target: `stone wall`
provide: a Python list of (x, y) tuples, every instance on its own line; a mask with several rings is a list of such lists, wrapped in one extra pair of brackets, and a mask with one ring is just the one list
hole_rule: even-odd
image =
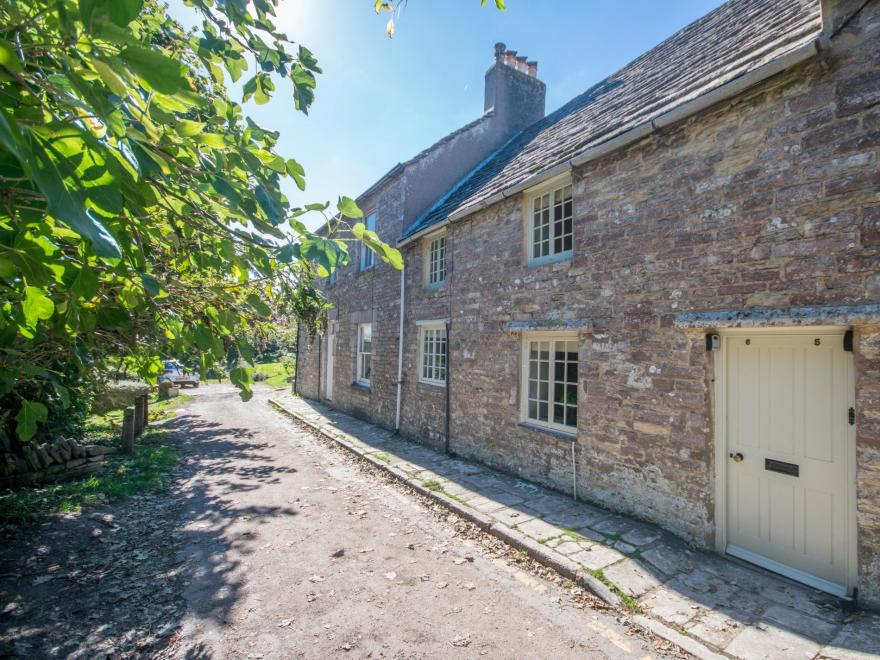
[(23, 457), (8, 453), (0, 454), (0, 489), (11, 488), (28, 485), (77, 478), (103, 471), (106, 455), (115, 451), (112, 447), (93, 445), (81, 445), (69, 439), (60, 439), (50, 443), (26, 444), (22, 447)]
[[(333, 381), (333, 404), (342, 410), (387, 427), (395, 425), (398, 339), (399, 329), (399, 286), (400, 272), (376, 257), (374, 266), (363, 272), (360, 268), (361, 253), (357, 247), (352, 255), (352, 263), (338, 271), (336, 284), (324, 284), (325, 293), (334, 305), (329, 318), (336, 324), (336, 336)], [(382, 239), (393, 244), (403, 229), (403, 195), (405, 177), (402, 173), (387, 182), (384, 186), (358, 201), (365, 213), (376, 210), (377, 232)], [(326, 377), (326, 336), (318, 337), (311, 343), (305, 333), (301, 339), (299, 369), (297, 387), (304, 396), (323, 399)], [(373, 351), (371, 387), (366, 388), (356, 384), (356, 364), (357, 324), (366, 322), (373, 323)]]
[[(704, 547), (715, 547), (712, 361), (704, 346), (704, 331), (677, 327), (676, 318), (682, 313), (880, 302), (880, 5), (871, 2), (833, 41), (831, 52), (761, 84), (744, 95), (579, 168), (572, 173), (575, 216), (573, 258), (536, 267), (525, 264), (523, 198), (509, 198), (452, 225), (447, 236), (450, 275), (445, 286), (436, 290), (422, 285), (424, 239), (406, 249), (407, 285), (402, 432), (434, 445), (443, 442), (445, 390), (418, 383), (418, 320), (451, 318), (451, 448), (455, 452), (570, 493), (575, 466), (580, 496), (655, 522)], [(336, 360), (336, 405), (390, 427), (393, 421), (398, 290), (392, 278), (377, 271), (341, 279), (334, 294), (340, 327)], [(588, 318), (591, 329), (580, 333), (579, 410), (574, 467), (571, 440), (521, 425), (519, 419), (521, 337), (504, 329), (509, 321), (543, 321)], [(880, 338), (877, 326), (858, 320), (855, 331), (859, 591), (863, 602), (880, 605)], [(354, 312), (375, 315), (376, 367), (386, 385), (364, 394), (352, 388), (355, 343), (346, 324)]]
[(450, 292), (451, 272), (447, 272), (447, 281), (439, 286), (426, 284), (425, 267), (426, 254), (423, 247), (429, 243), (430, 238), (405, 251), (406, 280), (403, 384), (401, 420), (401, 432), (410, 437), (415, 438), (438, 449), (445, 447), (446, 387), (420, 382), (420, 367), (419, 363), (420, 349), (419, 321), (437, 321), (450, 319)]
[[(508, 320), (589, 319), (593, 330), (580, 335), (579, 423), (576, 452), (579, 494), (650, 520), (706, 547), (714, 547), (714, 453), (710, 355), (705, 352), (704, 334), (675, 327), (675, 317), (682, 312), (880, 302), (880, 34), (880, 6), (872, 2), (833, 42), (831, 53), (776, 77), (741, 97), (574, 171), (574, 258), (533, 268), (524, 263), (522, 198), (504, 200), (451, 227), (448, 242), (452, 261), (451, 300), (411, 285), (407, 310), (406, 431), (423, 438), (442, 433), (443, 417), (436, 413), (436, 403), (413, 387), (414, 319), (451, 316), (451, 443), (453, 451), (570, 492), (572, 472), (570, 441), (519, 424), (520, 338), (502, 329)], [(860, 595), (865, 602), (880, 603), (880, 368), (880, 344), (874, 326), (856, 325), (856, 355)], [(407, 250), (407, 264), (420, 269), (422, 243)]]

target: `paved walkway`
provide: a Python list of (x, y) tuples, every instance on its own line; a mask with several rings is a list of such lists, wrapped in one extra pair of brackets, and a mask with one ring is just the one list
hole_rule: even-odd
[(577, 567), (623, 595), (624, 604), (642, 610), (642, 623), (700, 657), (711, 657), (718, 653), (739, 658), (869, 658), (880, 652), (880, 614), (843, 612), (830, 596), (737, 561), (693, 549), (662, 529), (582, 502), (478, 464), (454, 458), (313, 401), (279, 393), (273, 399), (289, 413), (359, 453), (387, 465), (390, 470), (431, 491), (440, 493), (490, 522), (493, 530), (508, 538), (524, 535), (553, 562)]

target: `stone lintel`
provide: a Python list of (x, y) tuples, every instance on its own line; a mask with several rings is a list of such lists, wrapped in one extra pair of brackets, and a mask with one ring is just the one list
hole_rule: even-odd
[(508, 321), (503, 325), (506, 331), (514, 333), (536, 331), (585, 331), (591, 329), (591, 322), (587, 319), (549, 319), (547, 320), (538, 320)]
[(703, 312), (687, 312), (675, 316), (675, 326), (681, 328), (709, 329), (716, 328), (794, 326), (872, 324), (880, 322), (880, 304), (865, 304), (791, 307), (787, 308), (760, 308)]

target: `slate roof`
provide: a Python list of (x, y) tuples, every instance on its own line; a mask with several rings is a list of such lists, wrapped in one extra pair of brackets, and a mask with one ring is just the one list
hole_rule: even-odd
[(401, 240), (444, 221), (449, 215), (464, 212), (503, 190), (513, 187), (578, 155), (582, 152), (677, 107), (802, 46), (818, 36), (822, 28), (819, 0), (732, 0), (692, 23), (626, 66), (515, 136), (479, 165), (405, 230)]

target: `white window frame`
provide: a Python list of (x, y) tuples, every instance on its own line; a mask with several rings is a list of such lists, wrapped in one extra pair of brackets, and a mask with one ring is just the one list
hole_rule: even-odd
[[(425, 258), (425, 285), (431, 287), (438, 287), (443, 285), (446, 281), (448, 273), (447, 263), (448, 249), (447, 233), (444, 231), (426, 237)], [(442, 256), (435, 256), (437, 252), (442, 252)], [(435, 251), (435, 246), (439, 248)]]
[[(356, 378), (356, 383), (364, 386), (369, 387), (371, 383), (371, 379), (374, 353), (373, 348), (372, 323), (362, 323), (357, 326)], [(369, 354), (363, 350), (364, 336), (367, 332), (369, 333), (370, 345)], [(364, 366), (367, 355), (369, 358), (369, 373), (366, 377)]]
[[(445, 387), (447, 382), (448, 370), (448, 343), (446, 321), (442, 320), (418, 321), (419, 331), (419, 347), (418, 356), (419, 382), (430, 385)], [(436, 334), (441, 332), (444, 349), (442, 356), (442, 367), (437, 367), (435, 360), (441, 355), (437, 353), (432, 354), (433, 359), (429, 369), (432, 373), (430, 377), (425, 375), (425, 360), (427, 356), (425, 349), (425, 342), (428, 336), (433, 335), (435, 345), (437, 341)], [(443, 378), (435, 378), (434, 373), (442, 368)]]
[[(361, 244), (360, 261), (360, 270), (365, 271), (375, 266), (376, 260), (376, 255), (374, 251), (368, 248), (365, 244)], [(368, 231), (376, 232), (376, 225), (377, 219), (375, 209), (366, 213), (365, 220), (365, 226)]]
[[(524, 211), (526, 215), (526, 238), (525, 245), (528, 265), (537, 265), (570, 259), (573, 252), (574, 234), (573, 194), (571, 176), (567, 174), (556, 178), (527, 193)], [(541, 210), (546, 211), (548, 224), (546, 237), (539, 242), (547, 241), (548, 253), (535, 256), (535, 215), (535, 205), (537, 200), (543, 202), (546, 197), (547, 207)], [(553, 218), (557, 204), (554, 200), (558, 192), (562, 196), (557, 205), (561, 205), (563, 214), (559, 221)], [(561, 224), (564, 230), (566, 221), (572, 233), (555, 234), (557, 227)], [(557, 240), (562, 241), (562, 249), (556, 250)], [(569, 238), (569, 248), (565, 249), (565, 237)], [(564, 214), (567, 205), (570, 212), (569, 217)], [(570, 198), (565, 199), (566, 192)]]
[[(580, 367), (581, 345), (578, 334), (567, 332), (537, 332), (523, 334), (521, 349), (521, 385), (520, 408), (520, 422), (526, 425), (549, 430), (573, 437), (577, 436), (578, 428), (577, 423), (580, 416)], [(576, 425), (571, 426), (554, 422), (553, 417), (555, 375), (554, 345), (559, 342), (574, 342), (577, 347), (578, 358), (577, 365), (578, 376), (574, 383), (569, 383), (566, 379), (563, 386), (574, 385), (575, 389), (576, 401), (575, 405)], [(547, 402), (548, 410), (547, 421), (529, 417), (530, 388), (530, 350), (532, 342), (549, 342), (548, 389), (548, 397)]]

